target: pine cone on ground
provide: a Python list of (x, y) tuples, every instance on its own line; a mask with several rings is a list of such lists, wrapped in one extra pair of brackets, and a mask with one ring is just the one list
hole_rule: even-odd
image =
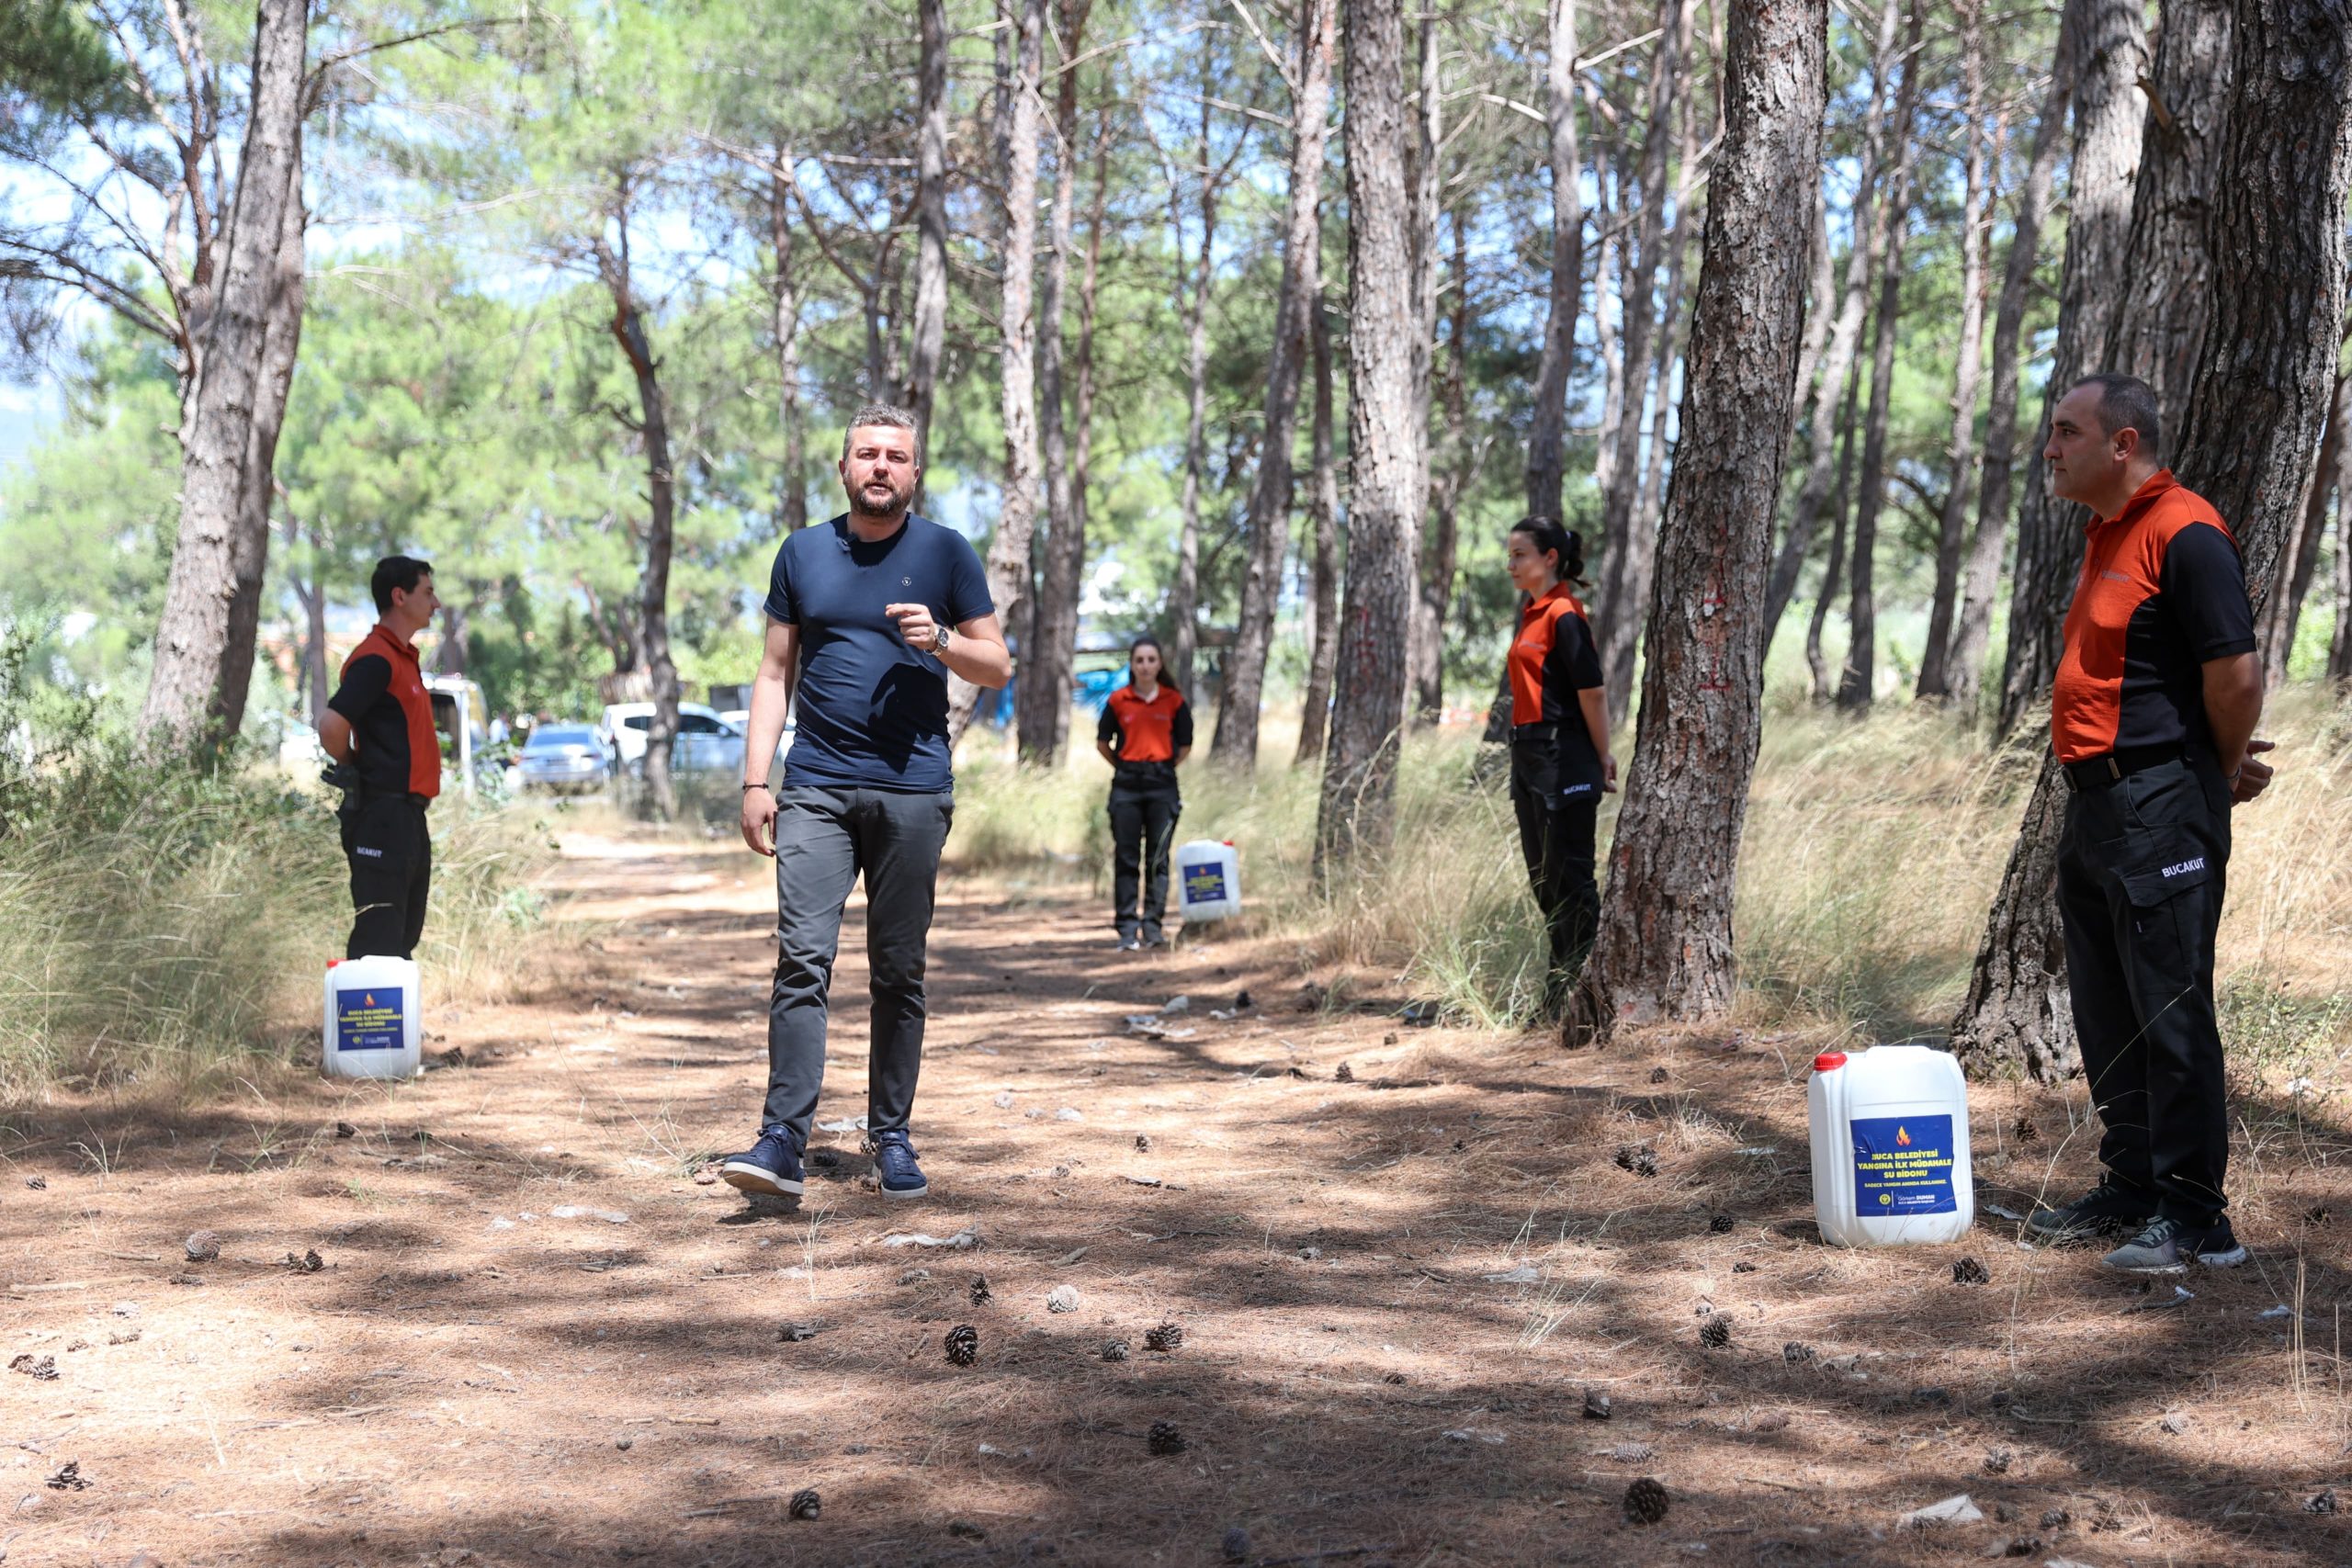
[(2038, 1127), (2030, 1115), (2021, 1113), (2016, 1120), (2011, 1130), (2013, 1137), (2022, 1145), (2038, 1141), (2040, 1135)]
[(1127, 1341), (1121, 1339), (1112, 1339), (1104, 1344), (1101, 1351), (1101, 1358), (1103, 1361), (1114, 1363), (1126, 1361), (1129, 1358), (1130, 1348)]
[(821, 1505), (820, 1495), (815, 1489), (802, 1489), (793, 1494), (788, 1504), (788, 1517), (797, 1520), (814, 1520), (820, 1517)]
[(1719, 1214), (1713, 1217), (1710, 1222), (1710, 1231), (1713, 1234), (1727, 1234), (1735, 1228), (1736, 1222), (1733, 1216)]
[(1729, 1319), (1719, 1314), (1709, 1315), (1702, 1325), (1699, 1331), (1699, 1341), (1705, 1348), (1717, 1349), (1728, 1347), (1731, 1337)]
[(1163, 1353), (1174, 1352), (1183, 1344), (1184, 1333), (1182, 1326), (1170, 1320), (1148, 1330), (1145, 1336), (1148, 1349)]
[(978, 1352), (978, 1337), (975, 1328), (967, 1325), (958, 1326), (949, 1331), (944, 1343), (946, 1358), (951, 1364), (961, 1367), (968, 1367), (976, 1362)]
[(1659, 1173), (1655, 1153), (1650, 1148), (1623, 1145), (1617, 1151), (1614, 1161), (1618, 1168), (1645, 1178), (1654, 1178)]
[(1585, 1392), (1582, 1413), (1585, 1419), (1607, 1420), (1612, 1417), (1612, 1400), (1606, 1392), (1589, 1389)]
[(1986, 1473), (1997, 1475), (2007, 1473), (2013, 1460), (2012, 1452), (2005, 1448), (1996, 1448), (1988, 1450), (1983, 1461), (1983, 1468)]
[(1629, 1523), (1644, 1526), (1657, 1524), (1666, 1518), (1669, 1506), (1669, 1496), (1664, 1486), (1654, 1478), (1645, 1476), (1633, 1482), (1625, 1493), (1623, 1507)]
[(1954, 1284), (1963, 1286), (1982, 1285), (1989, 1282), (1990, 1273), (1982, 1262), (1972, 1257), (1963, 1257), (1951, 1265), (1951, 1277)]
[(1662, 1066), (1652, 1068), (1648, 1080), (1652, 1085), (1666, 1084), (1669, 1079), (1668, 1069)]
[(971, 1304), (978, 1306), (987, 1303), (991, 1298), (992, 1292), (984, 1276), (975, 1276), (969, 1288), (969, 1298)]
[(1351, 1065), (1344, 1061), (1339, 1065), (1334, 1075), (1334, 1081), (1341, 1083), (1354, 1082), (1354, 1076)]
[(313, 1247), (299, 1257), (289, 1252), (284, 1259), (283, 1266), (291, 1272), (303, 1273), (313, 1273), (321, 1271), (324, 1266), (322, 1257)]
[(1170, 1456), (1185, 1452), (1188, 1446), (1179, 1428), (1170, 1422), (1159, 1421), (1153, 1424), (1147, 1438), (1148, 1451), (1155, 1456)]
[(1784, 1362), (1792, 1365), (1802, 1364), (1815, 1359), (1816, 1352), (1813, 1348), (1801, 1342), (1791, 1341), (1784, 1344), (1783, 1350)]
[(218, 1259), (220, 1248), (220, 1241), (216, 1232), (207, 1229), (200, 1229), (188, 1235), (184, 1244), (185, 1256), (190, 1262), (205, 1262)]

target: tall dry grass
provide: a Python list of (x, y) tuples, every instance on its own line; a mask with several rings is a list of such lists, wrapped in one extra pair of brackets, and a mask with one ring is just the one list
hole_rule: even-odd
[[(1957, 1005), (2038, 764), (2040, 738), (2030, 733), (1996, 750), (1942, 714), (1891, 705), (1860, 723), (1802, 708), (1768, 718), (1745, 831), (1735, 919), (1747, 1021), (1885, 1039), (1939, 1037)], [(1309, 873), (1319, 775), (1287, 766), (1294, 738), (1270, 727), (1255, 779), (1241, 781), (1200, 755), (1184, 766), (1185, 811), (1177, 838), (1232, 839), (1241, 852), (1247, 931), (1295, 942), (1303, 963), (1356, 968), (1435, 998), (1464, 1021), (1498, 1027), (1524, 1017), (1537, 992), (1540, 935), (1502, 778), (1479, 773), (1475, 734), (1450, 728), (1409, 737), (1400, 769), (1396, 847), (1382, 865), (1318, 893)], [(2324, 691), (2301, 687), (2282, 696), (2267, 725), (2281, 772), (2269, 795), (2236, 814), (2229, 910), (2221, 936), (2217, 976), (2227, 1032), (2241, 1057), (2303, 1071), (2343, 1056), (2352, 1019), (2352, 724)], [(1016, 878), (1060, 875), (1108, 887), (1107, 771), (1088, 748), (1057, 771), (1023, 770), (979, 746), (963, 759), (950, 860), (967, 870)], [(1602, 813), (1603, 859), (1614, 815), (1613, 799)]]

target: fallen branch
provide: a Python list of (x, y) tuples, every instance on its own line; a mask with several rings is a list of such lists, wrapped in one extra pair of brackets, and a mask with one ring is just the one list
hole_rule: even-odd
[(1394, 1550), (1392, 1542), (1374, 1545), (1352, 1547), (1273, 1559), (1259, 1559), (1251, 1568), (1295, 1568), (1299, 1565), (1364, 1556)]

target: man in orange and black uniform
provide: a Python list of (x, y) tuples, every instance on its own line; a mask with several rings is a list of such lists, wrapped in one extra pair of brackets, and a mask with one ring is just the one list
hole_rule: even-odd
[(346, 792), (341, 831), (356, 914), (345, 955), (413, 957), (424, 926), (430, 879), (431, 846), (424, 812), (440, 787), (441, 757), (431, 706), (413, 642), (438, 607), (429, 564), (397, 555), (378, 563), (370, 585), (380, 619), (348, 656), (319, 730), (322, 744), (336, 765), (326, 777)]
[(2100, 1185), (2075, 1201), (2030, 1215), (2028, 1230), (2053, 1241), (2118, 1232), (2129, 1237), (2102, 1262), (2131, 1272), (2167, 1274), (2245, 1261), (2225, 1212), (2227, 1124), (2223, 1062), (2212, 994), (2215, 936), (2222, 908), (2233, 806), (2255, 798), (2272, 776), (2256, 732), (2264, 682), (2237, 546), (2224, 520), (2158, 464), (2159, 423), (2154, 391), (2135, 378), (2106, 373), (2080, 382), (2057, 403), (2046, 448), (2055, 494), (2093, 510), (2052, 697), (2052, 745), (2070, 787), (2057, 875), (2072, 1008), (2086, 1074), (2103, 1126)]

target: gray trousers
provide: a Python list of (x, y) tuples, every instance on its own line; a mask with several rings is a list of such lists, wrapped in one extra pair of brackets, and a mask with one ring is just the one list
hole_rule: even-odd
[(869, 1134), (905, 1130), (917, 1086), (926, 1016), (924, 976), (938, 864), (953, 815), (953, 792), (914, 794), (865, 789), (786, 787), (778, 796), (775, 839), (778, 889), (778, 957), (772, 991), (769, 1027), (770, 1080), (763, 1111), (763, 1131), (786, 1130), (805, 1149), (821, 1085), (827, 1044), (828, 997), (845, 901), (862, 874), (867, 896), (866, 942), (870, 976)]

